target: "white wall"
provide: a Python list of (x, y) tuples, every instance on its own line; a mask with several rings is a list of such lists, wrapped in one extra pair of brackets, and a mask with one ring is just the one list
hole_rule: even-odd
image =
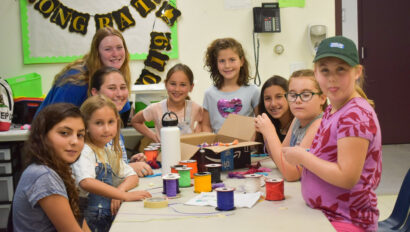
[(357, 0), (342, 0), (342, 32), (343, 36), (345, 36), (351, 39), (355, 42), (356, 45), (358, 45), (358, 17), (357, 4)]
[[(191, 98), (201, 104), (204, 92), (211, 84), (208, 72), (203, 69), (204, 54), (208, 45), (216, 38), (225, 37), (233, 37), (242, 43), (251, 66), (251, 75), (255, 73), (252, 38), (253, 24), (252, 7), (258, 7), (263, 2), (273, 2), (260, 0), (249, 0), (251, 7), (231, 10), (225, 8), (225, 0), (177, 0), (177, 8), (183, 13), (178, 20), (179, 52), (179, 59), (168, 61), (166, 69), (179, 62), (189, 65), (194, 72), (196, 83)], [(280, 8), (282, 33), (260, 34), (260, 57), (259, 72), (263, 82), (272, 75), (276, 74), (288, 77), (290, 73), (290, 65), (302, 62), (306, 67), (311, 68), (313, 58), (307, 46), (307, 25), (313, 23), (325, 24), (328, 28), (328, 36), (335, 35), (334, 1), (324, 0), (307, 0), (304, 8)], [(65, 64), (38, 64), (24, 65), (22, 53), (19, 0), (0, 0), (0, 29), (1, 33), (0, 54), (0, 76), (7, 78), (32, 72), (38, 72), (42, 77), (43, 92), (47, 93), (54, 77)], [(131, 61), (132, 81), (137, 79), (143, 67), (143, 61)], [(273, 51), (273, 47), (278, 44), (282, 44), (285, 49), (284, 54), (276, 55)]]

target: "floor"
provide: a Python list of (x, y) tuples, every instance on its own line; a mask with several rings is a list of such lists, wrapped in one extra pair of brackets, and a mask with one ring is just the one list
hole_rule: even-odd
[(400, 144), (396, 145), (383, 145), (383, 165), (382, 178), (379, 187), (375, 190), (378, 197), (378, 205), (380, 212), (380, 216), (379, 220), (383, 220), (387, 218), (390, 214), (394, 206), (396, 198), (401, 186), (403, 179), (410, 167), (410, 144)]

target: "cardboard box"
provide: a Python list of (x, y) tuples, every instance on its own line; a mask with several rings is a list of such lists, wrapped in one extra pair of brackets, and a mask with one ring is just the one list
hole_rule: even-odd
[[(234, 114), (230, 114), (217, 134), (207, 132), (185, 135), (181, 135), (181, 159), (183, 160), (194, 159), (198, 161), (198, 171), (205, 171), (204, 165), (211, 163), (222, 163), (222, 171), (234, 170), (232, 169), (243, 168), (250, 164), (250, 159), (251, 147), (261, 143), (252, 141), (255, 136), (254, 118)], [(204, 147), (205, 153), (204, 157), (199, 153), (200, 148), (199, 145), (205, 142), (209, 144), (212, 144), (216, 142), (231, 143), (236, 139), (240, 142), (236, 145), (222, 146), (214, 146)]]

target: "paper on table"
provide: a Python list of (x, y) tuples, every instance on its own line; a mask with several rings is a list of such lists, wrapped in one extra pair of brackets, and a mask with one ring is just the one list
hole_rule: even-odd
[[(234, 206), (238, 208), (245, 207), (252, 208), (259, 199), (261, 195), (261, 193), (260, 192), (252, 193), (244, 193), (234, 192)], [(212, 206), (217, 207), (217, 197), (216, 192), (202, 192), (202, 193), (196, 196), (185, 203), (186, 205), (203, 206)]]

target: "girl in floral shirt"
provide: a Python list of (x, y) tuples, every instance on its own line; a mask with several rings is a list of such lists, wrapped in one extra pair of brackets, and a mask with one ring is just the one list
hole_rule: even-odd
[(374, 191), (380, 182), (382, 167), (382, 151), (380, 127), (377, 116), (373, 108), (373, 102), (367, 98), (360, 86), (363, 81), (363, 66), (360, 65), (356, 47), (353, 41), (341, 36), (324, 39), (319, 46), (314, 61), (315, 76), (322, 90), (328, 97), (331, 103), (325, 112), (320, 126), (309, 151), (303, 149), (299, 147), (283, 148), (283, 154), (287, 161), (295, 165), (304, 165), (301, 181), (302, 194), (306, 202), (310, 207), (322, 210), (337, 231), (377, 231), (379, 212), (377, 208), (377, 198)]

